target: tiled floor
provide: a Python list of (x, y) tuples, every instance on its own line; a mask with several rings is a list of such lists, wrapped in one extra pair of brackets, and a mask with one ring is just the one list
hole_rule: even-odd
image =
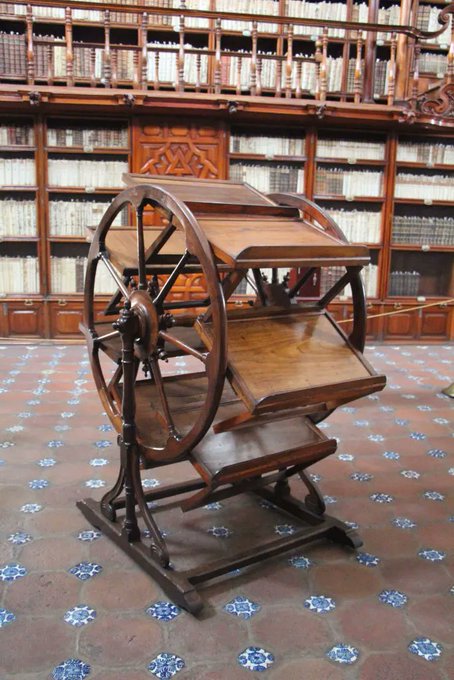
[[(386, 391), (336, 411), (323, 426), (339, 440), (338, 453), (313, 468), (333, 515), (357, 524), (365, 545), (357, 552), (321, 543), (227, 578), (204, 589), (206, 608), (199, 620), (173, 606), (155, 583), (106, 538), (91, 529), (74, 504), (85, 495), (100, 498), (115, 478), (118, 455), (114, 435), (94, 390), (85, 351), (81, 346), (4, 346), (0, 348), (0, 579), (0, 679), (133, 680), (176, 677), (180, 680), (232, 680), (259, 677), (290, 680), (348, 679), (381, 680), (433, 680), (454, 678), (454, 474), (453, 401), (439, 392), (453, 380), (454, 346), (369, 347), (368, 359), (389, 377)], [(198, 558), (259, 536), (293, 531), (288, 518), (271, 508), (262, 508), (253, 497), (228, 501), (183, 515), (175, 510), (161, 520), (171, 549), (177, 556), (187, 549)], [(178, 469), (164, 469), (143, 473), (149, 487), (182, 474)]]

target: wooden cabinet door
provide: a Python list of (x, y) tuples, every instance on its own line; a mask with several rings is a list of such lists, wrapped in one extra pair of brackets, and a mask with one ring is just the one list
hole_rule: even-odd
[(445, 340), (449, 339), (449, 308), (435, 307), (434, 307), (423, 310), (422, 316), (420, 337), (423, 339)]
[[(384, 317), (384, 339), (393, 341), (417, 339), (420, 334), (420, 315), (418, 311), (401, 311), (403, 312)], [(384, 312), (394, 311), (398, 311), (400, 307), (395, 307), (395, 305), (390, 305), (384, 308)], [(407, 304), (404, 308), (408, 309)]]
[(63, 299), (59, 301), (51, 302), (49, 304), (50, 325), (51, 331), (51, 337), (58, 338), (83, 338), (79, 330), (79, 325), (82, 320), (82, 301), (68, 301)]
[(13, 301), (3, 302), (4, 330), (6, 337), (35, 337), (39, 338), (44, 336), (43, 312), (43, 302), (32, 299), (17, 302)]

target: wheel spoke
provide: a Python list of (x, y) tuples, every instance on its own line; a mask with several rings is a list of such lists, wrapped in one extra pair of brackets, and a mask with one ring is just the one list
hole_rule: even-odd
[(130, 293), (123, 281), (121, 277), (115, 269), (104, 252), (100, 252), (100, 259), (104, 264), (115, 281), (119, 289), (125, 298), (129, 300)]
[(318, 307), (325, 308), (334, 297), (340, 293), (346, 285), (350, 283), (350, 280), (352, 275), (352, 271), (347, 271), (318, 302)]
[(184, 352), (191, 355), (195, 357), (205, 364), (207, 360), (208, 354), (206, 353), (202, 353), (191, 347), (170, 334), (164, 331), (159, 331), (159, 337), (165, 341), (171, 343)]
[(150, 356), (149, 362), (161, 403), (168, 430), (170, 437), (177, 439), (181, 438), (179, 434), (173, 420), (165, 392), (162, 376), (157, 358), (154, 356)]
[(180, 259), (172, 273), (169, 276), (167, 280), (164, 284), (156, 298), (152, 301), (155, 305), (155, 306), (159, 307), (163, 302), (173, 286), (173, 285), (178, 277), (182, 272), (190, 256), (189, 250), (185, 250), (184, 254)]

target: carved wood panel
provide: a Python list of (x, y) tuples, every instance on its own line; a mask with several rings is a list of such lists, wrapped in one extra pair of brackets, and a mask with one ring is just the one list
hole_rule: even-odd
[[(150, 121), (142, 118), (135, 120), (133, 135), (133, 172), (147, 175), (168, 175), (182, 177), (195, 177), (203, 179), (226, 179), (227, 157), (226, 134), (223, 127), (216, 123), (197, 123), (193, 122), (186, 124), (181, 120), (159, 121)], [(185, 275), (178, 278), (173, 290), (173, 300), (192, 300), (203, 299), (206, 295), (203, 279), (200, 275)], [(151, 209), (145, 212), (144, 219), (145, 225), (160, 224), (160, 218)]]
[(182, 177), (196, 177), (204, 179), (224, 179), (226, 175), (226, 136), (223, 128), (218, 124), (205, 124), (193, 123), (185, 124), (180, 121), (158, 122), (149, 122), (145, 119), (135, 120), (134, 126), (133, 145), (133, 166), (134, 172), (144, 174), (170, 175)]

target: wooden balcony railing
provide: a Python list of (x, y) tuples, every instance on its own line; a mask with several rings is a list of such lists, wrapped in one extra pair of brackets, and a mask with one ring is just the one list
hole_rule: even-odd
[[(391, 105), (402, 101), (415, 110), (430, 106), (427, 101), (446, 99), (454, 86), (454, 35), (451, 18), (454, 11), (454, 3), (445, 7), (438, 17), (440, 28), (434, 32), (420, 30), (410, 25), (367, 23), (350, 20), (340, 21), (196, 9), (187, 6), (184, 0), (176, 0), (174, 8), (160, 7), (160, 1), (151, 4), (99, 3), (70, 0), (63, 4), (49, 0), (30, 3), (20, 0), (13, 3), (0, 3), (0, 21), (10, 29), (0, 32), (0, 83), (61, 86), (81, 86), (143, 90), (245, 95), (361, 103), (379, 103)], [(447, 35), (446, 75), (431, 89), (421, 81), (419, 65), (422, 47), (445, 31)], [(403, 48), (411, 56), (404, 61), (412, 66), (403, 70), (398, 56)], [(215, 0), (204, 4), (215, 7)]]

